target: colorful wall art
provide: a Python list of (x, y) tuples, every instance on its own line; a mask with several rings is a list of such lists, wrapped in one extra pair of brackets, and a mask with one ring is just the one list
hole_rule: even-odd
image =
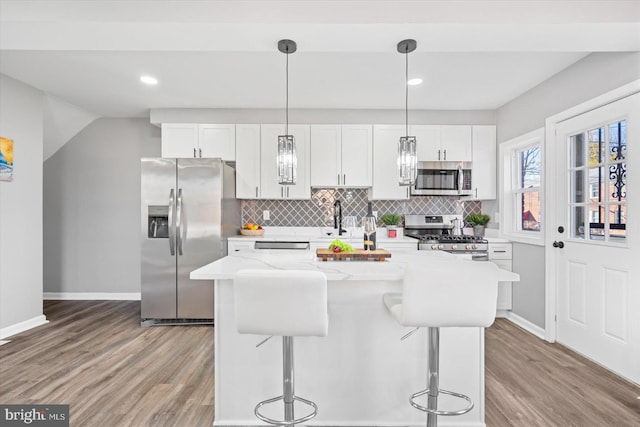
[(8, 138), (0, 137), (0, 181), (11, 181), (13, 172), (13, 140)]

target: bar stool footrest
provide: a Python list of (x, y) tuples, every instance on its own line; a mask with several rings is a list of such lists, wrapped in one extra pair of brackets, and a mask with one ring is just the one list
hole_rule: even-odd
[(430, 408), (421, 405), (415, 402), (414, 399), (429, 393), (430, 389), (426, 389), (411, 395), (409, 400), (411, 405), (418, 410), (432, 414), (446, 416), (453, 416), (460, 415), (464, 414), (468, 412), (474, 407), (474, 403), (472, 401), (468, 396), (450, 391), (441, 389), (438, 390), (439, 394), (444, 394), (453, 396), (467, 401), (469, 404), (468, 406), (460, 410), (452, 411), (447, 411)]
[(259, 410), (262, 406), (282, 400), (284, 402), (284, 395), (280, 395), (280, 396), (265, 400), (258, 403), (255, 408), (254, 411), (255, 416), (264, 422), (279, 426), (289, 426), (305, 422), (315, 417), (317, 414), (318, 406), (313, 402), (297, 396), (293, 396), (294, 402), (298, 401), (313, 408), (313, 410), (310, 414), (300, 418), (288, 421), (284, 420), (277, 420), (269, 418), (261, 414)]

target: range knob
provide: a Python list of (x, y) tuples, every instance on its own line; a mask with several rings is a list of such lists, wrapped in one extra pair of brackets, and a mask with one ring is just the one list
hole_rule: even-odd
[(456, 250), (458, 246), (455, 244), (454, 243), (451, 247), (452, 250)]
[(439, 244), (438, 247), (438, 249), (442, 250), (444, 246), (441, 244)]
[(471, 245), (467, 244), (466, 246), (465, 244), (465, 249), (468, 250), (472, 249)]
[(431, 244), (431, 249), (434, 250), (438, 249), (438, 245), (434, 245), (436, 244), (432, 245)]
[(473, 244), (472, 247), (472, 249), (477, 249), (477, 245)]

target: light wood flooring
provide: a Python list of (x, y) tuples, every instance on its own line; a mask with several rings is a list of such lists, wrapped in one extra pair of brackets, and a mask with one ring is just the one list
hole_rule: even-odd
[[(50, 323), (10, 338), (11, 342), (0, 347), (0, 403), (70, 403), (71, 426), (164, 426), (189, 427), (210, 426), (214, 417), (213, 397), (213, 335), (211, 326), (189, 326), (140, 328), (139, 323), (139, 302), (123, 301), (44, 301), (44, 311)], [(558, 345), (544, 342), (500, 318), (486, 333), (486, 423), (488, 427), (517, 426), (640, 427), (640, 388), (617, 377), (595, 364)]]

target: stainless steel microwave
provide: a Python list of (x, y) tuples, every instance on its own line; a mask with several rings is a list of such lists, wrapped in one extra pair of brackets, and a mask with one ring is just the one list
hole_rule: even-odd
[(457, 162), (432, 161), (428, 162), (418, 162), (418, 171), (415, 186), (411, 188), (411, 195), (446, 195), (457, 196), (472, 195), (472, 183), (471, 179), (472, 175), (471, 162)]

